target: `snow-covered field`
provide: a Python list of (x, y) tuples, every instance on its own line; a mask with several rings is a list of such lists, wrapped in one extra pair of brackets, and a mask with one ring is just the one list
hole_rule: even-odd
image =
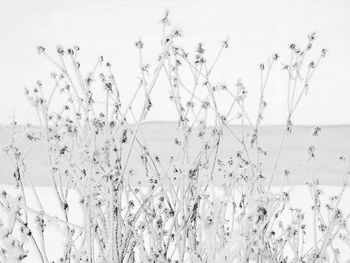
[[(305, 223), (310, 228), (313, 224), (312, 198), (305, 183), (313, 178), (319, 178), (324, 193), (321, 198), (326, 203), (330, 197), (339, 193), (341, 189), (341, 184), (346, 167), (339, 160), (339, 156), (350, 156), (350, 126), (327, 126), (321, 127), (322, 131), (318, 137), (312, 136), (313, 127), (299, 127), (294, 128), (293, 134), (287, 137), (277, 171), (277, 176), (272, 191), (279, 191), (284, 179), (282, 175), (285, 167), (292, 171), (284, 190), (290, 192), (291, 201), (288, 206), (302, 209), (305, 213)], [(27, 168), (35, 185), (40, 199), (46, 213), (54, 217), (62, 218), (61, 212), (48, 175), (48, 168), (44, 145), (39, 143), (30, 149), (27, 159)], [(176, 123), (166, 122), (150, 122), (142, 125), (142, 131), (150, 147), (151, 152), (157, 153), (161, 160), (168, 160), (171, 153), (176, 151), (172, 138), (176, 135)], [(273, 160), (277, 150), (282, 127), (278, 126), (263, 126), (261, 134), (265, 149), (269, 154), (264, 168), (267, 174), (271, 171)], [(45, 243), (49, 259), (55, 260), (61, 255), (64, 242), (63, 230), (48, 222), (45, 232)], [(10, 193), (15, 193), (12, 166), (10, 160), (3, 152), (0, 156), (0, 189)], [(68, 196), (69, 206), (69, 222), (79, 225), (83, 224), (83, 211), (79, 202), (81, 198), (72, 190)], [(225, 158), (235, 154), (235, 141), (225, 133), (219, 151), (219, 158)], [(339, 248), (341, 262), (347, 262), (350, 258), (350, 246), (337, 240), (333, 244), (334, 248)], [(346, 216), (350, 212), (350, 207), (347, 202), (350, 198), (350, 189), (346, 188), (340, 207)], [(0, 146), (4, 147), (10, 140), (10, 131), (8, 127), (1, 126)], [(30, 207), (39, 210), (32, 192), (29, 187), (25, 188), (27, 201)], [(307, 163), (307, 145), (314, 145), (316, 149), (316, 157), (311, 163)], [(310, 230), (305, 239), (305, 251), (314, 244), (314, 238)], [(24, 262), (37, 262), (37, 257), (35, 249), (31, 249), (29, 256)], [(131, 165), (136, 167), (140, 165), (136, 155), (132, 155)], [(221, 196), (220, 190), (216, 188), (212, 194), (220, 200)], [(194, 139), (191, 146), (194, 150), (199, 146), (199, 142)], [(288, 209), (283, 218), (286, 223), (290, 221), (288, 217)], [(7, 220), (5, 215), (2, 211), (0, 215), (1, 220)], [(322, 207), (324, 218), (328, 217), (326, 209)], [(23, 139), (23, 149), (30, 148)], [(232, 127), (238, 132), (239, 127)]]
[[(294, 186), (283, 189), (290, 193), (291, 199), (290, 203), (288, 207), (301, 208), (305, 213), (305, 222), (309, 232), (305, 239), (305, 252), (312, 246), (314, 241), (311, 227), (313, 224), (313, 213), (311, 207), (313, 204), (308, 188), (305, 186)], [(45, 241), (48, 257), (51, 260), (57, 260), (62, 254), (63, 243), (64, 241), (62, 229), (58, 228), (53, 224), (48, 223), (45, 232)], [(62, 218), (58, 204), (52, 188), (48, 187), (37, 187), (37, 191), (40, 198), (43, 202), (43, 206), (48, 215), (56, 217)], [(71, 222), (80, 225), (83, 221), (81, 205), (79, 203), (80, 199), (76, 193), (71, 192), (68, 199), (70, 204), (69, 213), (69, 218)], [(350, 246), (338, 240), (338, 241), (333, 242), (333, 247), (340, 249), (340, 262), (350, 262)], [(327, 198), (340, 193), (340, 187), (330, 186), (322, 186), (321, 188), (324, 193), (320, 199), (325, 202), (329, 199)], [(350, 189), (346, 189), (342, 200), (339, 206), (346, 215), (350, 213), (350, 207), (348, 203), (350, 199)], [(35, 209), (39, 209), (36, 205), (35, 199), (30, 189), (27, 186), (25, 190), (27, 197), (28, 205)], [(38, 258), (33, 248), (27, 259), (22, 262), (32, 263), (38, 262)], [(1, 190), (5, 190), (9, 193), (14, 193), (15, 189), (13, 186), (1, 184), (0, 187)], [(322, 206), (323, 216), (327, 220), (328, 214)], [(287, 224), (291, 219), (286, 216), (283, 221)], [(271, 191), (279, 191), (281, 187), (274, 187)], [(1, 211), (0, 218), (6, 219), (6, 217)], [(220, 193), (216, 190), (215, 194), (220, 199)], [(289, 214), (287, 210), (286, 215)]]

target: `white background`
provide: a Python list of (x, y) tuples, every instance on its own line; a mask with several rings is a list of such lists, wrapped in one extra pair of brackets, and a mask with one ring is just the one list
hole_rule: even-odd
[[(221, 41), (230, 36), (230, 49), (225, 53), (218, 66), (216, 76), (218, 81), (224, 81), (231, 86), (240, 77), (248, 89), (249, 97), (247, 106), (250, 115), (255, 115), (259, 89), (259, 75), (258, 64), (265, 61), (272, 52), (279, 52), (283, 61), (288, 61), (288, 45), (293, 42), (304, 46), (309, 32), (316, 31), (319, 35), (313, 53), (315, 59), (323, 47), (331, 51), (314, 76), (309, 94), (297, 111), (294, 120), (295, 124), (346, 124), (350, 122), (349, 110), (350, 86), (350, 2), (335, 0), (330, 1), (320, 0), (236, 1), (100, 1), (34, 1), (0, 0), (0, 7), (0, 92), (0, 123), (6, 124), (10, 122), (14, 112), (18, 122), (35, 122), (36, 118), (34, 112), (27, 103), (23, 93), (23, 86), (31, 87), (38, 78), (45, 81), (51, 69), (48, 62), (36, 53), (37, 44), (44, 45), (52, 54), (59, 43), (67, 47), (77, 44), (81, 47), (82, 68), (88, 71), (101, 53), (111, 61), (124, 97), (128, 98), (136, 87), (138, 68), (138, 53), (133, 44), (140, 36), (145, 43), (146, 62), (153, 63), (158, 55), (161, 28), (159, 21), (165, 9), (170, 9), (173, 25), (179, 25), (184, 31), (184, 45), (194, 51), (197, 42), (202, 41), (209, 54), (214, 57)], [(284, 123), (286, 111), (285, 93), (286, 95), (285, 74), (279, 67), (273, 73), (267, 92), (268, 104), (264, 124), (277, 124)], [(176, 113), (171, 110), (166, 87), (160, 82), (156, 89), (153, 103), (155, 107), (147, 120), (174, 120)], [(219, 103), (226, 103), (224, 99)], [(49, 84), (45, 89), (50, 89)]]

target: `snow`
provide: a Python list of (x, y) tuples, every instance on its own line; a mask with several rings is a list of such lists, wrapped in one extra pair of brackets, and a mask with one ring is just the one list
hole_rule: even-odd
[[(301, 208), (305, 213), (305, 221), (309, 232), (305, 240), (305, 251), (313, 245), (313, 238), (311, 226), (313, 225), (313, 213), (311, 209), (312, 201), (307, 186), (299, 186), (286, 187), (284, 190), (290, 193), (291, 199), (288, 207)], [(45, 232), (47, 252), (49, 259), (53, 260), (59, 257), (63, 247), (64, 239), (61, 230), (54, 225), (48, 223)], [(45, 210), (49, 215), (62, 218), (58, 204), (52, 188), (48, 187), (36, 187), (39, 196), (43, 203), (42, 203)], [(82, 211), (79, 202), (80, 198), (77, 194), (71, 191), (68, 198), (70, 206), (69, 211), (69, 217), (71, 222), (79, 225), (83, 222), (82, 217)], [(350, 249), (346, 244), (339, 241), (336, 241), (332, 244), (341, 251), (340, 256), (340, 262), (345, 262), (346, 260), (350, 260)], [(324, 193), (320, 200), (325, 202), (330, 197), (339, 193), (342, 188), (335, 186), (320, 186)], [(348, 204), (348, 200), (350, 200), (350, 193), (349, 189), (346, 189), (342, 200), (339, 206), (345, 215), (350, 214), (350, 207)], [(30, 189), (26, 187), (25, 191), (27, 195), (28, 205), (37, 209), (35, 199)], [(37, 262), (38, 258), (33, 249), (28, 257), (24, 262), (27, 263)], [(0, 185), (0, 189), (6, 190), (9, 193), (14, 193), (15, 189), (14, 186), (6, 185)], [(217, 188), (212, 190), (212, 194), (218, 198), (222, 198), (220, 192)], [(287, 224), (290, 220), (288, 209), (286, 209), (286, 216), (283, 217), (283, 222)], [(271, 192), (276, 192), (282, 189), (279, 187), (273, 187)], [(327, 219), (327, 215), (323, 207), (323, 214)], [(6, 218), (1, 211), (0, 218)]]

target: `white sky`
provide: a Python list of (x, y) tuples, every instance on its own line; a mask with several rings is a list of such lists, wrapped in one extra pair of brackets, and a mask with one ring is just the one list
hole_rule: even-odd
[[(23, 86), (32, 86), (37, 79), (45, 79), (50, 71), (49, 64), (36, 53), (36, 47), (40, 44), (53, 51), (58, 44), (69, 46), (77, 44), (81, 47), (82, 67), (91, 68), (97, 57), (102, 54), (111, 61), (124, 95), (126, 99), (136, 87), (138, 56), (134, 43), (140, 36), (145, 43), (146, 61), (153, 63), (158, 53), (161, 27), (159, 21), (165, 9), (170, 9), (172, 21), (184, 30), (184, 45), (194, 49), (198, 41), (204, 42), (206, 49), (214, 55), (225, 37), (230, 36), (230, 48), (225, 54), (217, 68), (217, 78), (231, 85), (240, 77), (249, 91), (248, 112), (255, 114), (259, 88), (259, 75), (258, 64), (266, 60), (268, 56), (274, 52), (279, 52), (284, 60), (288, 60), (288, 45), (293, 42), (304, 46), (309, 32), (316, 31), (319, 35), (315, 47), (314, 57), (318, 57), (318, 51), (325, 47), (331, 51), (314, 76), (309, 93), (296, 113), (294, 120), (296, 124), (350, 124), (350, 1), (330, 0), (223, 1), (172, 1), (115, 1), (111, 0), (87, 1), (36, 1), (0, 0), (0, 6), (0, 92), (0, 122), (8, 124), (14, 111), (19, 122), (36, 121), (36, 116), (23, 95)], [(286, 87), (280, 76), (286, 73), (276, 69), (273, 73), (271, 85), (267, 88), (268, 105), (264, 124), (278, 124), (284, 121), (286, 113), (285, 99)], [(155, 107), (148, 120), (174, 120), (175, 114), (170, 110), (169, 101), (164, 99), (169, 93), (161, 84), (156, 87), (154, 101)], [(219, 103), (225, 103), (224, 99)]]

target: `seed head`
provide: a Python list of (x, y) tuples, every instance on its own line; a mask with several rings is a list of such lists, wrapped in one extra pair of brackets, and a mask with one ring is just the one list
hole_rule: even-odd
[(321, 130), (321, 128), (319, 127), (315, 127), (315, 128), (312, 135), (314, 136), (318, 136)]
[(313, 61), (309, 63), (309, 68), (314, 69), (315, 67), (315, 62)]
[(229, 47), (228, 43), (229, 39), (227, 38), (226, 40), (222, 42), (222, 44), (224, 48), (228, 48)]
[(38, 54), (43, 54), (45, 52), (45, 48), (42, 46), (38, 46), (37, 49)]
[(59, 55), (63, 55), (64, 54), (64, 50), (62, 46), (58, 46), (56, 50)]
[(322, 49), (321, 54), (322, 57), (325, 57), (328, 52), (328, 50), (326, 49)]
[(169, 10), (165, 10), (165, 12), (164, 16), (161, 20), (161, 24), (162, 23), (165, 25), (169, 25), (170, 23), (168, 16), (169, 18)]
[(142, 41), (140, 40), (138, 40), (135, 44), (136, 47), (140, 49), (142, 49), (144, 45)]
[(274, 61), (277, 61), (279, 58), (279, 54), (275, 53), (275, 55), (274, 53), (272, 57)]
[(316, 37), (316, 32), (312, 32), (312, 33), (308, 35), (309, 42), (310, 41), (314, 41)]

